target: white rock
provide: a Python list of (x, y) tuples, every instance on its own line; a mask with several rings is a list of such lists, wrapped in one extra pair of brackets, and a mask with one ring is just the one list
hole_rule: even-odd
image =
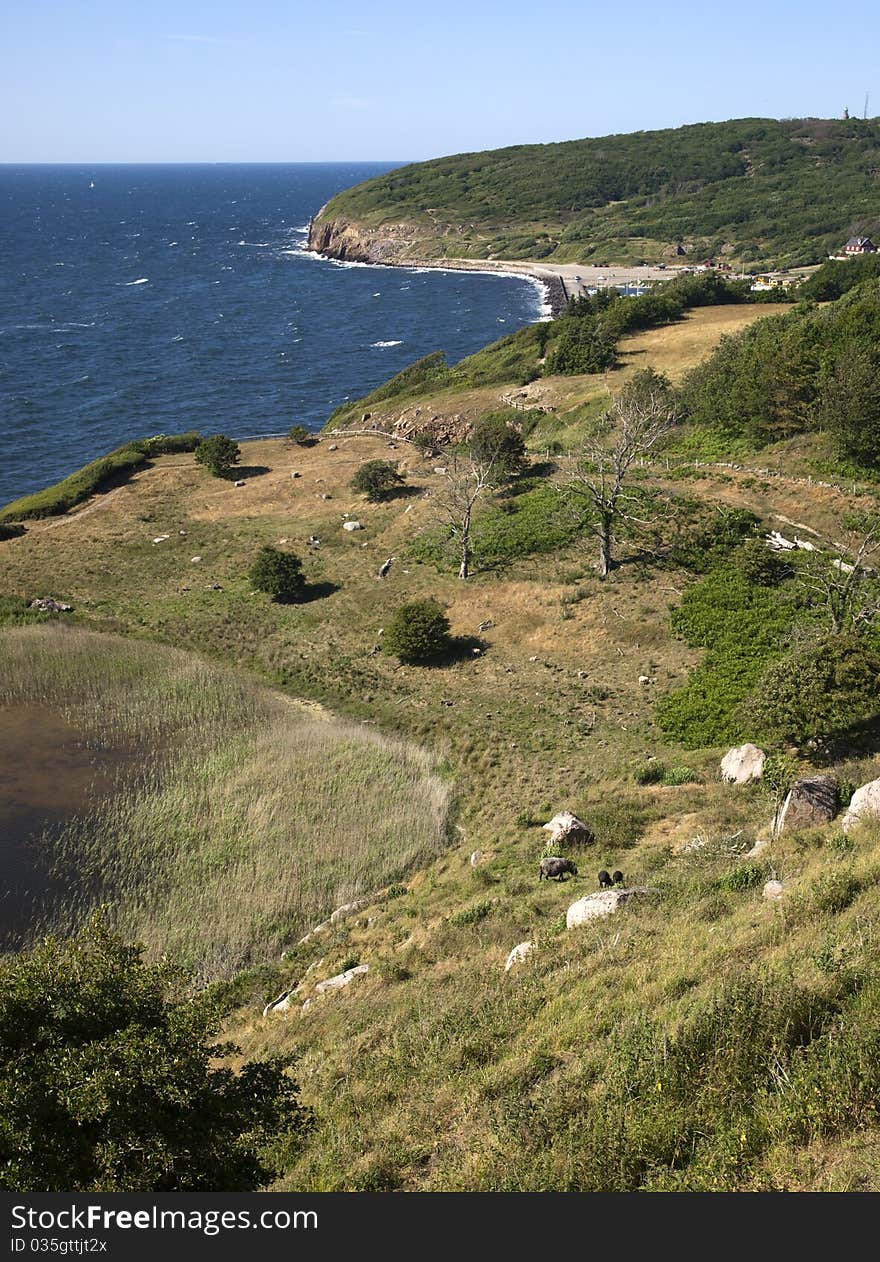
[(765, 752), (753, 744), (747, 743), (730, 750), (723, 758), (720, 766), (721, 778), (729, 783), (744, 784), (761, 779), (766, 756)]
[(334, 924), (354, 914), (369, 903), (370, 898), (362, 898), (340, 906), (334, 910), (330, 917), (329, 923)]
[(478, 849), (473, 851), (470, 857), (470, 865), (473, 867), (477, 867), (482, 859), (482, 851)]
[(234, 481), (234, 487), (242, 487), (246, 485), (245, 480), (241, 479)]
[(290, 476), (291, 480), (301, 478), (301, 473), (298, 471), (291, 471)]
[(862, 786), (854, 793), (846, 812), (842, 820), (842, 828), (846, 833), (859, 822), (868, 819), (880, 819), (880, 779), (875, 779)]
[(595, 839), (591, 829), (586, 824), (570, 811), (563, 811), (554, 816), (549, 822), (542, 826), (544, 830), (550, 832), (552, 842), (568, 841), (574, 844), (589, 844)]
[(202, 558), (199, 554), (191, 558), (191, 563), (197, 563), (201, 562)]
[(784, 891), (784, 884), (778, 880), (774, 879), (765, 883), (763, 890), (763, 898), (770, 901), (781, 901)]
[(343, 529), (348, 532), (358, 531), (364, 528), (358, 520), (351, 520), (343, 523)]
[(278, 999), (271, 1001), (264, 1007), (262, 1014), (264, 1018), (270, 1014), (283, 1014), (290, 1011), (293, 1005), (291, 1001), (291, 996), (292, 992), (284, 992)]
[(509, 972), (514, 965), (523, 961), (536, 944), (531, 941), (526, 941), (517, 945), (510, 951), (505, 964), (505, 973)]
[(304, 1002), (301, 1007), (300, 1011), (301, 1015), (305, 1014), (312, 1005), (313, 1005), (314, 1001), (312, 998), (307, 998)]
[(649, 686), (654, 682), (652, 678), (644, 675), (639, 675), (638, 681), (641, 686)]
[(614, 913), (634, 896), (646, 896), (658, 892), (646, 887), (633, 887), (626, 889), (605, 890), (581, 898), (569, 906), (566, 915), (566, 928), (571, 929), (595, 919), (606, 917)]
[(317, 984), (315, 988), (317, 994), (324, 994), (328, 992), (338, 990), (348, 986), (355, 977), (366, 974), (369, 970), (369, 965), (363, 964), (357, 966)]
[(163, 534), (152, 539), (153, 544), (158, 544), (170, 538), (170, 534)]
[(328, 446), (327, 450), (330, 451), (334, 451), (338, 450), (338, 448), (337, 444), (333, 443)]

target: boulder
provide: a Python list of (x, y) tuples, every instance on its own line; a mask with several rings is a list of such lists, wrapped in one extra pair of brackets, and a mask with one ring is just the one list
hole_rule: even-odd
[(531, 941), (526, 941), (517, 945), (510, 951), (505, 964), (505, 973), (509, 972), (516, 964), (523, 961), (536, 944)]
[(470, 858), (470, 865), (473, 867), (477, 867), (482, 859), (482, 851), (478, 849), (472, 852)]
[(753, 744), (747, 743), (729, 750), (721, 761), (720, 770), (722, 780), (735, 784), (743, 784), (761, 780), (766, 756), (765, 752)]
[(880, 779), (876, 779), (865, 784), (855, 791), (842, 821), (842, 827), (845, 833), (862, 820), (873, 819), (880, 819)]
[(839, 785), (837, 779), (829, 774), (797, 780), (786, 798), (774, 821), (773, 832), (776, 837), (801, 830), (824, 825), (834, 818), (839, 808)]
[(346, 971), (317, 984), (315, 988), (317, 994), (322, 994), (341, 989), (349, 985), (355, 977), (366, 974), (369, 970), (369, 965), (361, 964)]
[(364, 528), (358, 520), (350, 520), (343, 523), (343, 530), (350, 532), (358, 531)]
[(571, 845), (585, 845), (590, 844), (596, 839), (590, 827), (570, 811), (563, 811), (554, 816), (549, 822), (543, 825), (543, 829), (549, 832), (552, 843), (567, 843)]
[(289, 1012), (293, 1006), (292, 999), (292, 992), (287, 991), (274, 1000), (269, 1002), (264, 1008), (262, 1014), (264, 1018), (270, 1014), (283, 1014)]
[(607, 917), (615, 912), (633, 897), (650, 895), (657, 892), (647, 887), (633, 887), (626, 889), (618, 889), (604, 890), (581, 898), (569, 906), (566, 915), (566, 928), (571, 929), (595, 919)]
[(60, 602), (48, 597), (38, 598), (31, 601), (29, 607), (32, 609), (48, 612), (68, 612), (72, 611), (72, 605), (65, 602)]
[(332, 925), (354, 914), (368, 904), (372, 899), (365, 897), (346, 904), (342, 905), (333, 911), (331, 915), (328, 923)]
[(765, 900), (772, 901), (780, 901), (784, 893), (784, 884), (778, 880), (774, 879), (765, 883), (762, 893)]

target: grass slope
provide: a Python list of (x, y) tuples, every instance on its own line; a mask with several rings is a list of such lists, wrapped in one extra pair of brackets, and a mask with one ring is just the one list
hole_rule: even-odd
[[(494, 566), (467, 583), (412, 556), (413, 540), (431, 540), (437, 473), (408, 446), (393, 456), (419, 494), (372, 506), (347, 488), (362, 461), (389, 457), (387, 437), (340, 437), (302, 450), (271, 439), (245, 445), (244, 460), (269, 470), (238, 488), (211, 478), (188, 457), (164, 456), (91, 514), (39, 524), (2, 544), (8, 590), (20, 596), (46, 592), (71, 600), (82, 624), (170, 642), (259, 673), (294, 695), (314, 697), (425, 749), (454, 780), (458, 808), (453, 836), (402, 881), (386, 868), (387, 896), (278, 960), (276, 952), (226, 983), (230, 1031), (247, 1057), (276, 1050), (298, 1054), (297, 1076), (320, 1125), (281, 1185), (301, 1189), (880, 1188), (876, 1029), (880, 1015), (880, 838), (868, 828), (845, 839), (836, 825), (775, 843), (755, 860), (743, 855), (767, 827), (774, 803), (760, 788), (735, 789), (719, 782), (717, 747), (686, 749), (657, 725), (655, 699), (686, 683), (706, 652), (676, 635), (670, 617), (696, 576), (669, 557), (663, 565), (628, 544), (609, 582), (594, 579), (590, 542), (568, 533), (549, 554), (532, 547), (549, 521), (546, 482), (483, 513)], [(812, 434), (728, 466), (646, 468), (641, 485), (685, 494), (712, 523), (719, 508), (747, 509), (781, 530), (797, 522), (832, 540), (846, 511), (865, 504), (857, 489), (807, 480), (822, 441)], [(676, 325), (622, 339), (623, 370), (601, 377), (542, 378), (525, 388), (527, 400), (554, 408), (540, 424), (574, 442), (598, 396), (649, 363), (677, 375), (735, 323), (761, 313), (702, 309)], [(206, 781), (221, 818), (209, 885), (237, 907), (236, 875), (254, 907), (235, 847), (239, 803), (276, 786), (275, 746), (255, 739), (246, 758), (234, 743)], [(391, 609), (429, 594), (446, 605), (454, 634), (481, 637), (483, 651), (438, 669), (401, 666), (375, 649)], [(591, 821), (597, 844), (574, 855), (581, 874), (563, 886), (537, 880), (543, 821), (566, 807)], [(302, 556), (313, 599), (280, 607), (249, 590), (246, 569), (263, 543), (292, 547)], [(596, 871), (617, 868), (659, 894), (576, 932), (563, 928), (568, 903), (596, 888)], [(418, 404), (443, 417), (499, 406), (499, 386), (458, 393), (447, 387)], [(880, 775), (878, 756), (864, 751), (834, 766), (842, 780), (860, 783)], [(318, 998), (314, 985), (358, 961), (371, 967), (344, 992)], [(297, 984), (306, 1013), (261, 1018), (266, 999)], [(505, 976), (506, 954), (526, 939), (538, 944), (526, 963)], [(787, 885), (781, 904), (764, 901), (760, 887), (773, 874)], [(157, 939), (169, 932), (173, 907), (145, 917)], [(643, 772), (652, 758), (667, 769), (653, 783)], [(344, 514), (356, 515), (365, 529), (343, 532)]]
[(543, 145), (525, 145), (442, 158), (401, 168), (336, 195), (323, 210), (321, 220), (347, 219), (366, 225), (409, 223), (417, 225), (418, 252), (423, 256), (529, 258), (565, 261), (657, 259), (681, 241), (701, 257), (729, 251), (738, 259), (801, 265), (816, 262), (854, 233), (877, 233), (876, 181), (880, 158), (880, 123), (876, 120), (776, 120), (755, 118)]

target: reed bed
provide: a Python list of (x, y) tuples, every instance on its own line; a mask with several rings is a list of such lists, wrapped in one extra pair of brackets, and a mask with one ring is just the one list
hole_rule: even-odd
[(168, 952), (185, 961), (201, 980), (225, 976), (283, 950), (340, 904), (399, 879), (444, 847), (449, 791), (425, 751), (352, 723), (316, 716), (243, 676), (208, 664), (184, 652), (72, 628), (40, 627), (14, 628), (0, 636), (0, 703), (53, 707), (90, 739), (134, 743), (143, 752), (140, 766), (117, 791), (43, 841), (52, 848), (56, 878), (64, 890), (33, 928), (71, 930), (95, 904), (108, 904), (119, 928), (143, 942), (152, 956)]

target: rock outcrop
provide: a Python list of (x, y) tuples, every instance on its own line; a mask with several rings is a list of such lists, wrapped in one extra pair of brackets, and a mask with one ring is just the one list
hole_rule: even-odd
[(880, 777), (865, 784), (855, 791), (842, 821), (842, 827), (845, 833), (860, 822), (869, 819), (880, 820)]
[(797, 780), (786, 798), (774, 821), (773, 832), (775, 836), (824, 825), (834, 818), (839, 808), (839, 785), (835, 776), (823, 775)]
[(316, 994), (321, 995), (344, 988), (349, 985), (354, 978), (366, 974), (369, 970), (369, 964), (361, 964), (319, 983), (315, 987)]
[(765, 752), (753, 744), (746, 743), (730, 750), (721, 761), (720, 771), (722, 780), (738, 785), (761, 780), (763, 773), (763, 768), (766, 757)]

